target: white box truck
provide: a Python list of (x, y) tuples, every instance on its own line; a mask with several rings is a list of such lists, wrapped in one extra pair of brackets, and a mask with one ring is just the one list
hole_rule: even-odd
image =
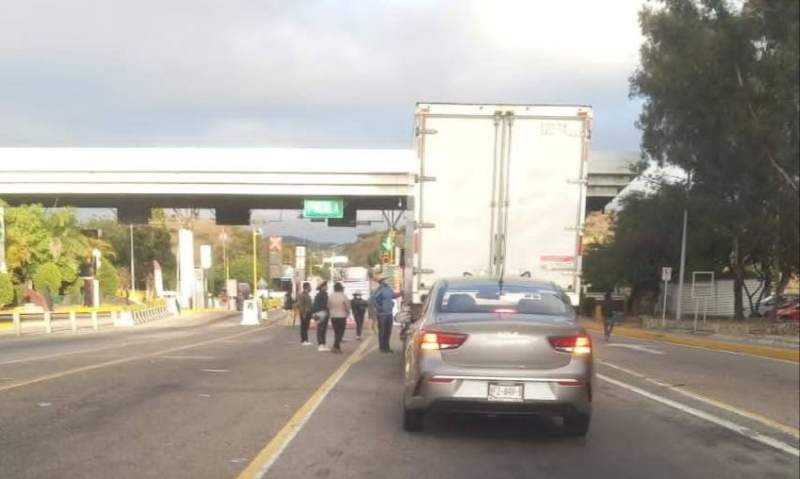
[(524, 276), (551, 281), (562, 287), (577, 305), (580, 288), (582, 244), (586, 197), (587, 162), (591, 132), (592, 110), (586, 106), (509, 105), (420, 103), (416, 107), (416, 151), (419, 162), (415, 206), (413, 300), (417, 304), (436, 279), (463, 275)]

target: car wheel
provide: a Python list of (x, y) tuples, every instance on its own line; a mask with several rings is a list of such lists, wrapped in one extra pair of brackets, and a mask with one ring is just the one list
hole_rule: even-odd
[(419, 411), (410, 411), (404, 408), (403, 413), (403, 430), (410, 432), (418, 432), (423, 429), (424, 413)]
[(591, 421), (591, 414), (582, 414), (578, 413), (564, 416), (563, 419), (564, 430), (566, 435), (576, 437), (584, 437), (588, 432)]

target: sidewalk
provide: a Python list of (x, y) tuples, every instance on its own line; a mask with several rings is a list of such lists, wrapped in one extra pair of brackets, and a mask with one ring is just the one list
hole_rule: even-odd
[[(788, 338), (773, 336), (740, 337), (699, 331), (695, 333), (688, 331), (665, 331), (649, 329), (643, 329), (639, 324), (622, 322), (616, 325), (613, 331), (614, 336), (627, 337), (725, 351), (741, 353), (796, 362), (800, 362), (800, 343)], [(580, 322), (583, 327), (590, 331), (602, 334), (603, 330), (601, 322), (581, 317)]]

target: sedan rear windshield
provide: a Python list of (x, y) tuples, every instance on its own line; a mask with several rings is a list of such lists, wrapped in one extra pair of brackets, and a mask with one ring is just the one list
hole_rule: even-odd
[(530, 315), (567, 316), (573, 316), (573, 310), (569, 300), (563, 292), (557, 289), (530, 285), (501, 285), (497, 282), (482, 284), (456, 285), (443, 287), (437, 296), (436, 312), (441, 313), (465, 314), (486, 313), (496, 313)]

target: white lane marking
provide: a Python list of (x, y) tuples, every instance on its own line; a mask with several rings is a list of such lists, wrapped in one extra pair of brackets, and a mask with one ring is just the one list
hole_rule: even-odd
[(230, 371), (229, 369), (202, 369), (201, 371), (205, 372), (214, 373), (226, 373)]
[(202, 393), (198, 395), (200, 397), (205, 398), (209, 398), (212, 396), (209, 394)]
[(53, 404), (49, 402), (39, 402), (38, 405), (40, 407), (49, 407)]
[(617, 343), (610, 343), (605, 345), (605, 347), (611, 347), (631, 349), (656, 355), (663, 355), (666, 354), (662, 351), (650, 348), (649, 347), (635, 344)]
[(681, 403), (650, 392), (637, 387), (601, 374), (597, 374), (597, 378), (667, 406), (717, 425), (760, 443), (797, 457), (800, 457), (800, 449), (797, 448), (748, 428), (711, 414)]
[(796, 438), (800, 438), (800, 431), (796, 428), (786, 425), (754, 412), (748, 411), (726, 403), (696, 393), (680, 385), (671, 385), (655, 378), (649, 377), (634, 371), (606, 361), (596, 360), (599, 363), (609, 367), (639, 378), (662, 387), (668, 388), (673, 391), (696, 400), (760, 423), (771, 428), (792, 436)]
[[(647, 340), (625, 336), (623, 337), (627, 340), (638, 341), (649, 343), (657, 342), (661, 346), (683, 347), (686, 348), (706, 351), (716, 353), (721, 353), (757, 359), (774, 361), (789, 364), (800, 367), (800, 362), (764, 356), (762, 356), (746, 353), (716, 349), (699, 346), (695, 346), (665, 341), (651, 340)], [(599, 341), (603, 334), (590, 331), (590, 335), (597, 338), (592, 339)]]
[(216, 358), (215, 356), (211, 356), (197, 355), (194, 356), (190, 355), (163, 355), (158, 357), (163, 359), (184, 360), (212, 360)]
[(26, 358), (22, 358), (0, 362), (0, 366), (5, 365), (21, 363), (55, 358), (63, 356), (94, 352), (112, 349), (122, 348), (128, 346), (140, 344), (149, 341), (142, 340), (138, 341), (131, 341), (113, 345), (94, 348), (71, 351), (31, 357)]
[(369, 338), (358, 347), (311, 396), (294, 414), (287, 423), (270, 441), (237, 477), (237, 479), (263, 479), (273, 465), (300, 431), (304, 427), (327, 396), (339, 382), (349, 370), (352, 365), (362, 360), (373, 351), (377, 349), (377, 345)]

